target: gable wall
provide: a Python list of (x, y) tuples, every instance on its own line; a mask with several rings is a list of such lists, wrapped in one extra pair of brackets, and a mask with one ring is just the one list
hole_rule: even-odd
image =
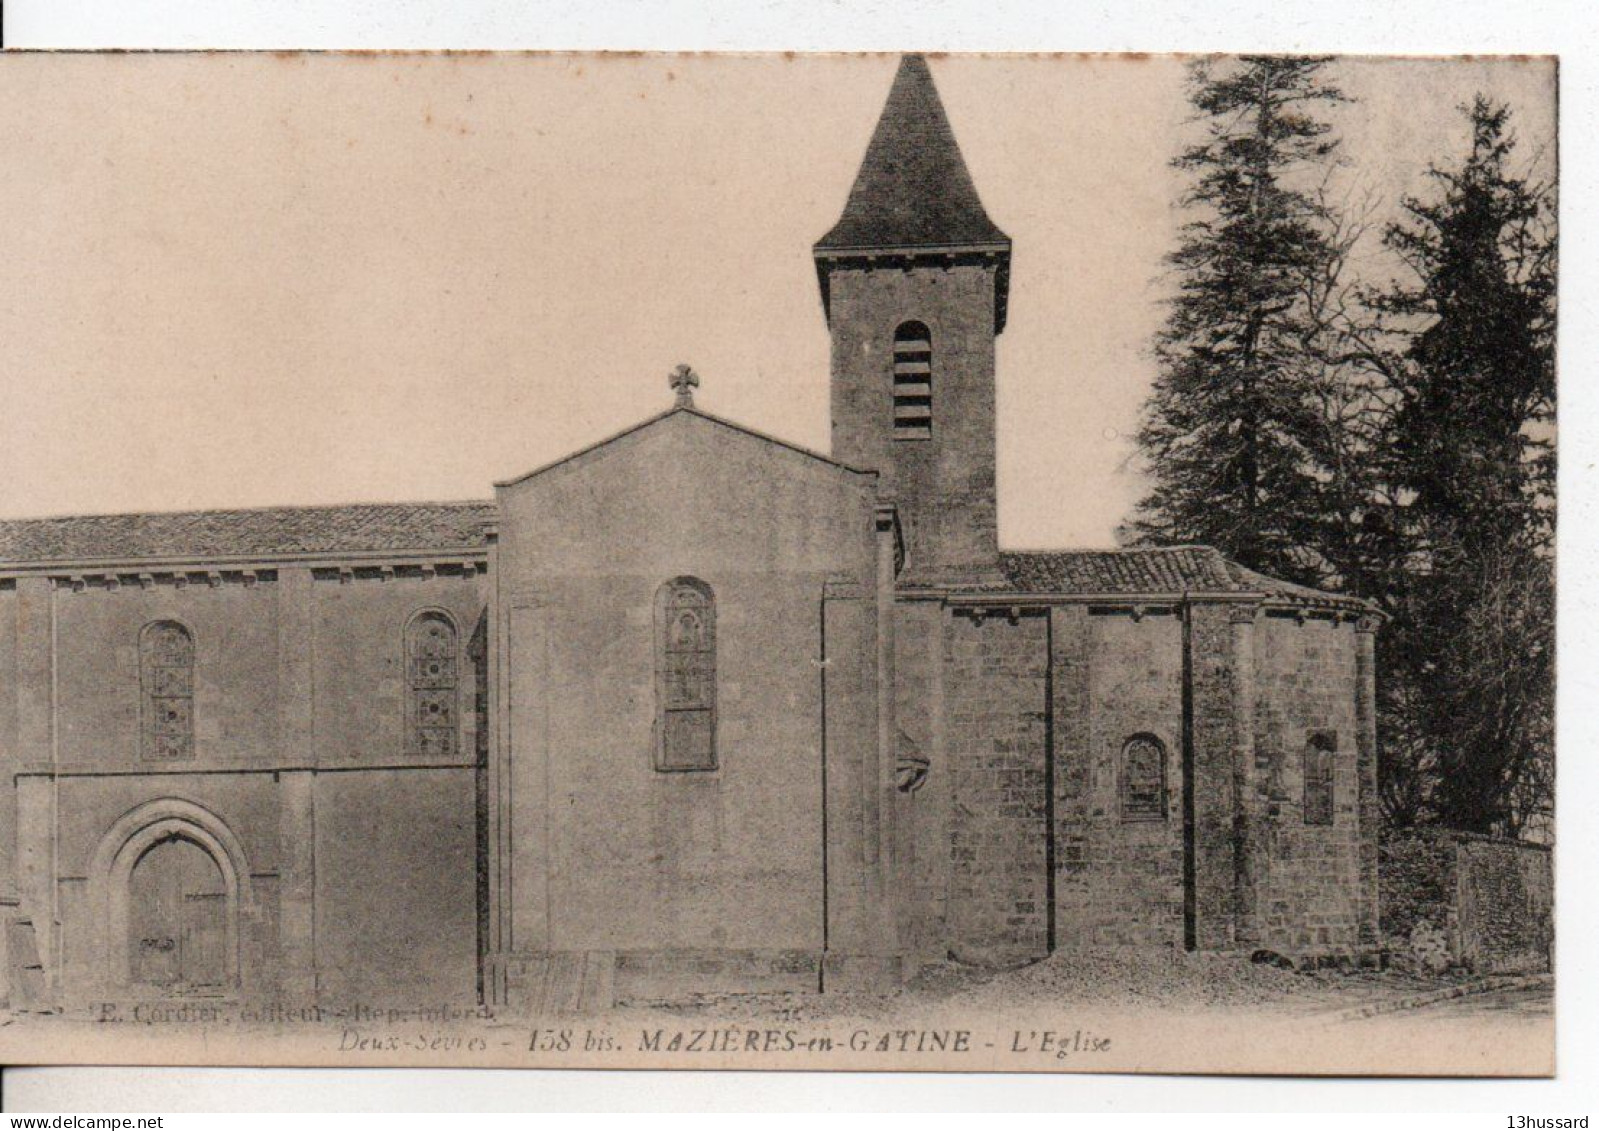
[[(524, 953), (599, 951), (633, 954), (619, 969), (651, 965), (636, 952), (714, 951), (726, 955), (816, 955), (822, 949), (823, 590), (854, 595), (829, 614), (827, 716), (849, 732), (829, 737), (830, 750), (877, 741), (875, 480), (683, 412), (502, 490), (497, 626), (502, 635), (498, 821), (503, 864), (496, 915), (505, 950)], [(708, 584), (716, 600), (718, 768), (712, 771), (667, 773), (655, 770), (656, 676), (655, 598), (664, 581), (690, 575)], [(833, 879), (861, 899), (865, 857), (858, 837), (835, 855)], [(835, 944), (870, 931), (835, 900)], [(858, 806), (871, 785), (855, 781), (848, 802)], [(831, 792), (843, 784), (842, 770), (827, 783)]]

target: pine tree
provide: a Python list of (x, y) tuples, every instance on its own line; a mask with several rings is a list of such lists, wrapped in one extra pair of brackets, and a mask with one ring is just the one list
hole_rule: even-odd
[(1157, 346), (1159, 371), (1138, 438), (1154, 482), (1131, 527), (1137, 539), (1210, 544), (1248, 567), (1293, 580), (1321, 582), (1327, 567), (1314, 548), (1325, 520), (1325, 422), (1316, 402), (1317, 361), (1310, 347), (1318, 335), (1311, 285), (1338, 256), (1335, 219), (1321, 200), (1303, 187), (1332, 162), (1337, 142), (1313, 112), (1318, 104), (1343, 100), (1338, 90), (1321, 79), (1324, 58), (1244, 56), (1229, 64), (1197, 63), (1191, 71), (1191, 100), (1206, 128), (1205, 139), (1183, 151), (1172, 163), (1195, 178), (1183, 204), (1196, 216), (1184, 226), (1178, 248), (1168, 257), (1179, 286)]
[(1467, 111), (1472, 131), (1471, 152), (1458, 167), (1429, 170), (1440, 191), (1434, 200), (1406, 199), (1404, 219), (1388, 228), (1384, 241), (1406, 262), (1415, 279), (1378, 298), (1377, 306), (1399, 325), (1404, 347), (1390, 377), (1395, 403), (1385, 444), (1385, 476), (1397, 492), (1390, 523), (1404, 552), (1395, 562), (1390, 624), (1384, 634), (1387, 794), (1396, 813), (1475, 831), (1513, 833), (1552, 802), (1553, 619), (1555, 234), (1550, 193), (1506, 169), (1514, 147), (1508, 108), (1479, 97)]
[(1395, 420), (1396, 476), (1415, 496), (1411, 514), (1426, 522), (1434, 564), (1440, 568), (1511, 538), (1546, 547), (1553, 531), (1553, 470), (1555, 240), (1549, 192), (1505, 171), (1515, 140), (1507, 134), (1509, 108), (1478, 97), (1468, 111), (1473, 135), (1471, 152), (1459, 169), (1432, 168), (1429, 175), (1442, 186), (1441, 199), (1429, 203), (1407, 197), (1407, 219), (1390, 227), (1385, 239), (1415, 273), (1416, 285), (1397, 288), (1378, 302), (1384, 311), (1414, 319), (1421, 328), (1410, 334), (1406, 353), (1411, 365), (1395, 374), (1401, 403)]

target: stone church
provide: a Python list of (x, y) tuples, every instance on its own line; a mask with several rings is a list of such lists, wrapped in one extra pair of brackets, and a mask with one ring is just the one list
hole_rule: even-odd
[(692, 370), (678, 369), (670, 408), (601, 443), (500, 483), (485, 501), (67, 517), (0, 521), (0, 993), (17, 1009), (185, 994), (292, 1002), (424, 1000), (538, 1009), (716, 991), (890, 987), (933, 961), (1010, 965), (1084, 947), (1270, 950), (1298, 957), (1369, 954), (1377, 944), (1373, 615), (1362, 603), (1262, 577), (1201, 546), (1116, 550), (1003, 550), (996, 531), (996, 337), (1005, 330), (1012, 244), (983, 208), (924, 60), (903, 59), (840, 220), (813, 248), (823, 316), (831, 336), (831, 452), (815, 453), (697, 409)]

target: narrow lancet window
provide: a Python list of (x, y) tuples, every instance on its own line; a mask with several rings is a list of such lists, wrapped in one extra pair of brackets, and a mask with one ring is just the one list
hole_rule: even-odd
[(1304, 753), (1304, 823), (1308, 825), (1332, 825), (1334, 821), (1334, 791), (1337, 742), (1336, 733), (1329, 731), (1316, 731), (1309, 736)]
[(408, 694), (406, 740), (408, 753), (433, 757), (452, 757), (458, 753), (459, 733), (458, 689), (459, 680), (458, 635), (454, 622), (442, 612), (425, 611), (412, 618), (407, 627), (405, 637)]
[(164, 619), (147, 625), (140, 635), (140, 664), (142, 697), (141, 756), (148, 760), (185, 760), (194, 757), (194, 646), (191, 632), (179, 622)]
[(893, 389), (894, 435), (896, 439), (914, 440), (932, 438), (932, 387), (933, 375), (931, 334), (922, 322), (907, 322), (899, 326), (895, 333), (893, 364)]
[(662, 771), (701, 771), (717, 769), (716, 728), (716, 615), (714, 595), (708, 585), (694, 578), (678, 578), (664, 583), (657, 595), (657, 670), (658, 700), (656, 768)]

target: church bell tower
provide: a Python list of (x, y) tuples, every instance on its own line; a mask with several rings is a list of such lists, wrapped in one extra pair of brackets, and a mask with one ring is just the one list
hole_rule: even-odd
[(986, 215), (923, 57), (908, 54), (902, 60), (841, 218), (813, 249), (831, 338), (832, 455), (847, 464), (878, 470), (900, 513), (906, 543), (905, 584), (963, 586), (999, 583), (995, 473), (995, 340), (1005, 324), (1011, 241)]

